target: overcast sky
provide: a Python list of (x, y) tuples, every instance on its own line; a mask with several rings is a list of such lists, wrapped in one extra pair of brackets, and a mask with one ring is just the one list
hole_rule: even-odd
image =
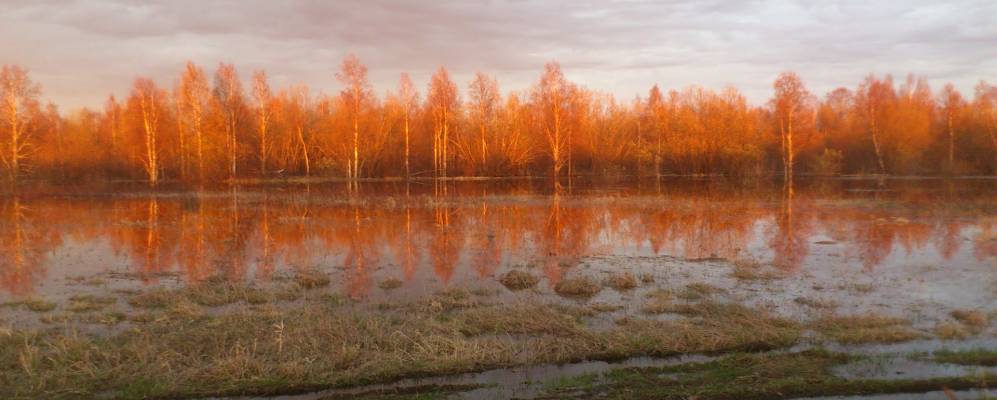
[(63, 111), (86, 105), (99, 107), (109, 93), (125, 95), (134, 76), (152, 76), (160, 85), (171, 86), (188, 59), (212, 72), (220, 61), (234, 63), (245, 81), (255, 69), (266, 69), (276, 85), (304, 82), (318, 92), (333, 93), (340, 87), (333, 76), (344, 54), (355, 53), (370, 68), (370, 79), (379, 95), (394, 89), (400, 72), (409, 71), (423, 93), (430, 74), (439, 64), (448, 67), (463, 92), (475, 70), (497, 76), (503, 92), (528, 88), (548, 60), (559, 60), (568, 78), (588, 87), (629, 99), (657, 83), (670, 90), (696, 84), (717, 89), (733, 84), (757, 105), (769, 98), (773, 77), (787, 68), (799, 72), (813, 92), (820, 94), (839, 86), (853, 88), (870, 72), (901, 77), (909, 72), (927, 77), (935, 90), (950, 80), (969, 97), (978, 80), (997, 81), (997, 0), (813, 1), (679, 1), (641, 2), (578, 1), (347, 1), (193, 0), (155, 1), (94, 0), (5, 0), (0, 11), (0, 63), (17, 63), (29, 69), (34, 79), (43, 85), (44, 98), (60, 105)]

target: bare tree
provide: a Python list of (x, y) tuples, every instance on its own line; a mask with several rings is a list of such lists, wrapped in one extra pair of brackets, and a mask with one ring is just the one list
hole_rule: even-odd
[(268, 137), (268, 131), (273, 112), (274, 104), (272, 92), (268, 83), (265, 71), (258, 71), (254, 74), (253, 83), (253, 95), (256, 102), (256, 115), (258, 132), (259, 146), (260, 171), (261, 175), (266, 176), (267, 172), (267, 159), (269, 142)]
[(497, 80), (480, 72), (476, 72), (474, 80), (469, 85), (469, 94), (472, 117), (476, 124), (479, 132), (480, 156), (480, 173), (486, 172), (488, 157), (488, 142), (487, 137), (489, 127), (495, 119), (500, 100), (500, 94)]
[(940, 96), (940, 106), (945, 119), (945, 128), (948, 141), (947, 161), (948, 173), (955, 173), (954, 159), (955, 149), (955, 123), (965, 104), (965, 102), (960, 94), (951, 83), (945, 85)]
[(797, 151), (794, 141), (794, 122), (808, 105), (812, 101), (812, 97), (800, 78), (795, 72), (784, 72), (778, 76), (773, 85), (775, 94), (771, 102), (773, 106), (776, 120), (779, 126), (781, 149), (783, 157), (784, 173), (786, 181), (791, 181), (793, 177), (794, 158)]
[[(976, 109), (980, 114), (984, 122), (984, 128), (988, 133), (994, 148), (995, 159), (997, 159), (997, 85), (993, 85), (982, 81), (975, 87), (975, 97)], [(997, 162), (994, 164), (995, 174), (997, 174)]]
[(410, 121), (413, 110), (417, 105), (418, 99), (418, 94), (415, 89), (412, 81), (408, 73), (402, 73), (399, 84), (399, 92), (398, 94), (399, 102), (402, 108), (403, 118), (404, 142), (404, 158), (405, 178), (411, 177), (410, 166)]
[(237, 175), (237, 159), (238, 155), (237, 126), (243, 106), (243, 93), (241, 84), (234, 66), (230, 64), (221, 63), (215, 75), (214, 97), (224, 117), (225, 123), (225, 132), (228, 139), (229, 167), (230, 179), (235, 179)]
[(138, 117), (141, 123), (143, 135), (144, 151), (142, 163), (150, 186), (157, 186), (159, 178), (159, 165), (158, 132), (162, 101), (165, 96), (152, 80), (147, 78), (137, 78), (133, 85), (131, 102), (137, 105)]
[(370, 85), (367, 78), (367, 69), (354, 54), (349, 54), (342, 62), (340, 72), (336, 74), (337, 79), (346, 87), (340, 92), (343, 103), (348, 105), (351, 116), (353, 128), (353, 159), (350, 171), (351, 179), (359, 179), (360, 155), (360, 115), (363, 107), (372, 96)]
[(37, 99), (41, 91), (40, 86), (31, 81), (28, 75), (28, 71), (16, 65), (4, 65), (0, 71), (0, 97), (3, 102), (0, 109), (0, 113), (7, 127), (7, 149), (0, 158), (5, 164), (12, 182), (16, 182), (22, 167), (22, 160), (25, 159), (30, 148), (29, 137), (29, 110), (37, 107)]
[[(559, 177), (561, 169), (570, 162), (570, 132), (568, 128), (568, 121), (572, 106), (572, 100), (575, 90), (575, 86), (565, 78), (557, 61), (546, 64), (543, 73), (538, 83), (532, 88), (532, 101), (540, 128), (547, 140), (549, 153), (553, 164), (553, 176), (555, 180)], [(571, 172), (569, 167), (569, 176)]]
[(196, 151), (198, 175), (198, 179), (204, 180), (204, 150), (205, 146), (204, 133), (204, 107), (209, 95), (209, 91), (206, 76), (202, 69), (191, 62), (188, 62), (182, 75), (180, 85), (183, 101), (183, 115), (189, 118), (188, 125), (193, 132), (196, 145)]
[(434, 127), (434, 140), (433, 144), (434, 168), (437, 177), (447, 177), (449, 154), (449, 131), (452, 115), (456, 112), (459, 102), (456, 85), (451, 79), (447, 70), (442, 65), (431, 78), (427, 99), (433, 115)]
[(311, 164), (308, 139), (309, 133), (310, 118), (309, 113), (309, 96), (307, 87), (303, 86), (295, 86), (281, 94), (282, 115), (285, 117), (286, 123), (293, 132), (296, 140), (297, 147), (303, 159), (306, 177), (310, 175)]
[(880, 172), (885, 174), (887, 172), (883, 154), (883, 148), (881, 134), (882, 127), (885, 121), (890, 105), (895, 101), (895, 93), (893, 89), (892, 78), (888, 76), (883, 81), (870, 74), (859, 88), (856, 105), (859, 109), (859, 113), (865, 116), (876, 159)]

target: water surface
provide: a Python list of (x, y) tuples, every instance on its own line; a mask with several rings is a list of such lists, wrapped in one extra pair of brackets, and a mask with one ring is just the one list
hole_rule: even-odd
[[(712, 261), (748, 259), (771, 265), (788, 274), (813, 276), (831, 286), (839, 276), (858, 280), (879, 275), (912, 282), (924, 294), (977, 306), (992, 301), (997, 263), (997, 181), (985, 179), (802, 180), (790, 194), (779, 184), (666, 178), (658, 181), (578, 183), (557, 193), (544, 181), (470, 181), (442, 183), (362, 182), (357, 189), (341, 183), (247, 185), (196, 190), (115, 184), (96, 187), (34, 186), (0, 196), (0, 299), (34, 296), (59, 297), (66, 287), (96, 276), (107, 282), (126, 281), (141, 286), (180, 285), (212, 277), (236, 281), (263, 281), (304, 269), (331, 274), (333, 286), (354, 299), (375, 298), (387, 292), (378, 283), (393, 279), (402, 281), (394, 296), (417, 295), (448, 287), (494, 285), (495, 277), (511, 268), (534, 268), (548, 286), (580, 266), (607, 259), (623, 269), (643, 258), (696, 262), (706, 269)], [(965, 277), (952, 285), (932, 285), (953, 274)], [(669, 275), (667, 263), (657, 262), (660, 274)]]

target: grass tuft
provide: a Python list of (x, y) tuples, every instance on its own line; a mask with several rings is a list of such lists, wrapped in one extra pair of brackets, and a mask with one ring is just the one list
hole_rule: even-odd
[(647, 299), (642, 309), (643, 312), (649, 314), (660, 314), (672, 311), (672, 293), (667, 290), (658, 288), (646, 294)]
[(715, 294), (724, 293), (723, 289), (718, 288), (704, 283), (691, 283), (684, 288), (677, 296), (683, 300), (694, 301), (702, 300)]
[(962, 325), (960, 324), (948, 322), (939, 322), (935, 325), (934, 332), (939, 339), (947, 340), (960, 339), (964, 339), (970, 336), (971, 333)]
[(637, 279), (632, 273), (628, 272), (614, 274), (605, 280), (604, 284), (618, 291), (624, 291), (631, 290), (637, 287)]
[(55, 309), (57, 305), (54, 303), (38, 298), (29, 298), (23, 300), (7, 302), (0, 304), (0, 307), (22, 307), (22, 306), (30, 311), (42, 313), (51, 311)]
[(903, 319), (871, 315), (853, 315), (851, 316), (830, 316), (824, 317), (815, 322), (815, 328), (827, 337), (840, 343), (850, 344), (869, 343), (893, 343), (910, 341), (924, 336), (910, 327), (910, 322)]
[(390, 278), (379, 282), (378, 287), (384, 290), (389, 290), (396, 289), (402, 286), (403, 282), (401, 280), (394, 278)]
[(96, 311), (101, 310), (108, 306), (117, 302), (117, 297), (87, 295), (78, 295), (70, 297), (66, 310), (71, 312), (80, 313)]
[(499, 282), (508, 289), (515, 291), (522, 290), (533, 287), (539, 282), (539, 278), (531, 273), (519, 270), (511, 270), (500, 277)]
[(988, 326), (988, 319), (985, 313), (975, 310), (953, 310), (950, 315), (965, 326), (974, 333), (978, 333)]
[(294, 280), (301, 288), (308, 289), (312, 289), (330, 286), (331, 281), (328, 275), (320, 271), (312, 270), (301, 270), (295, 275)]
[(602, 288), (596, 281), (589, 277), (585, 276), (580, 276), (582, 277), (567, 278), (560, 281), (554, 288), (555, 292), (562, 296), (568, 297), (585, 298), (589, 298), (600, 292)]
[(775, 270), (766, 268), (766, 266), (753, 259), (738, 259), (733, 262), (732, 276), (739, 281), (767, 281), (782, 278), (784, 275)]

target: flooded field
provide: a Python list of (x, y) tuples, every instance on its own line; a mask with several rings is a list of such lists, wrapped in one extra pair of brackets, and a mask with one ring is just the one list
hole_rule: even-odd
[[(916, 394), (939, 399), (949, 387), (961, 398), (980, 398), (997, 359), (997, 219), (997, 181), (990, 179), (800, 180), (791, 192), (771, 183), (739, 183), (716, 180), (666, 179), (658, 181), (578, 183), (555, 193), (545, 181), (384, 182), (245, 185), (195, 191), (111, 185), (100, 188), (34, 187), (0, 197), (0, 332), (1, 394), (17, 397), (185, 397), (301, 394), (301, 398), (398, 397), (530, 398), (645, 397), (754, 398)], [(744, 386), (734, 388), (700, 381), (733, 365), (746, 369)], [(802, 362), (813, 370), (806, 386), (785, 380), (779, 371)], [(118, 376), (129, 369), (161, 377), (136, 380)], [(774, 371), (768, 380), (756, 382), (758, 368)]]

